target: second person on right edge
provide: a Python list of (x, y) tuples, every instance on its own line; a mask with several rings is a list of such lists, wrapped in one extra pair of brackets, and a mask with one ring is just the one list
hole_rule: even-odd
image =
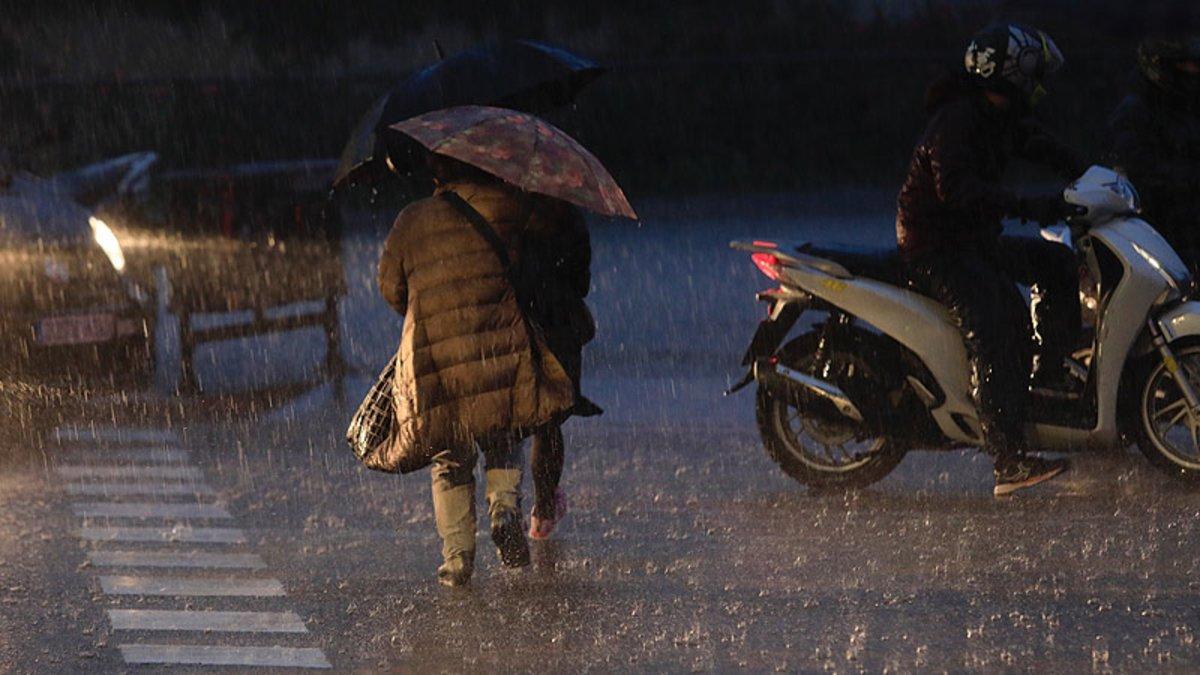
[(1137, 49), (1138, 75), (1134, 90), (1120, 103), (1110, 119), (1112, 161), (1130, 179), (1142, 196), (1145, 216), (1166, 239), (1195, 273), (1200, 267), (1200, 38), (1155, 38), (1146, 39)]
[[(1069, 468), (1066, 461), (1030, 457), (1023, 430), (1029, 406), (1029, 374), (1036, 359), (1035, 386), (1070, 396), (1064, 365), (1080, 330), (1077, 266), (1071, 249), (1050, 241), (1002, 235), (1002, 219), (1008, 217), (1050, 225), (1069, 214), (1059, 193), (1024, 198), (999, 183), (1007, 163), (1014, 156), (1046, 165), (1068, 180), (1078, 177), (1083, 167), (1075, 155), (1038, 127), (1029, 115), (1043, 93), (1043, 79), (1060, 68), (1064, 59), (1053, 41), (1042, 31), (1017, 24), (994, 24), (976, 34), (966, 50), (963, 70), (933, 83), (927, 93), (928, 123), (916, 146), (899, 196), (896, 224), (897, 242), (911, 285), (947, 306), (964, 339), (971, 365), (972, 387), (987, 450), (995, 458), (995, 493), (998, 497), (1049, 479)], [(1029, 313), (1016, 283), (1031, 285), (1035, 290), (1036, 326), (1030, 326)], [(1034, 328), (1040, 347), (1036, 355), (1032, 352)]]

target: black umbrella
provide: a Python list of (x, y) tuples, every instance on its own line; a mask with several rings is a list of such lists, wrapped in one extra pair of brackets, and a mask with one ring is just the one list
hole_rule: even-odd
[(570, 103), (581, 89), (605, 70), (595, 63), (559, 48), (535, 41), (514, 40), (494, 45), (474, 48), (438, 62), (408, 78), (396, 88), (375, 102), (356, 127), (343, 150), (334, 180), (334, 187), (350, 179), (371, 179), (389, 171), (386, 165), (389, 156), (393, 164), (404, 163), (409, 141), (402, 135), (388, 129), (390, 125), (432, 110), (462, 105), (491, 105), (535, 113), (544, 112)]

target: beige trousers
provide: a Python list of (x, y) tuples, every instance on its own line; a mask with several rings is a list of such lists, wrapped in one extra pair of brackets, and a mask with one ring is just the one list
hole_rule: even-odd
[(520, 444), (505, 440), (500, 442), (481, 442), (443, 451), (434, 456), (432, 462), (432, 495), (437, 529), (443, 542), (443, 558), (448, 559), (455, 556), (473, 558), (475, 549), (476, 523), (475, 496), (475, 468), (479, 454), (483, 454), (485, 461), (485, 489), (490, 517), (493, 521), (502, 514), (512, 512), (521, 514), (520, 491), (522, 458)]

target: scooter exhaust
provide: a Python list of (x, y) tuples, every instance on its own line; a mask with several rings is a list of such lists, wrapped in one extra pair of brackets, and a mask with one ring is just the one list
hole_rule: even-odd
[(782, 393), (815, 395), (828, 401), (843, 415), (857, 423), (863, 422), (864, 418), (861, 412), (844, 391), (834, 384), (767, 360), (759, 360), (755, 362), (753, 371), (754, 379), (768, 389)]

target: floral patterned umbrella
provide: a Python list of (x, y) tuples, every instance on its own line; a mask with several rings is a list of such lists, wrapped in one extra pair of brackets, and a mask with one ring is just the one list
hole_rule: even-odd
[(502, 108), (479, 106), (462, 106), (430, 112), (395, 124), (390, 127), (409, 136), (432, 152), (453, 158), (481, 169), (527, 191), (555, 197), (603, 215), (638, 219), (621, 189), (600, 161), (571, 137), (556, 127), (532, 115)]

